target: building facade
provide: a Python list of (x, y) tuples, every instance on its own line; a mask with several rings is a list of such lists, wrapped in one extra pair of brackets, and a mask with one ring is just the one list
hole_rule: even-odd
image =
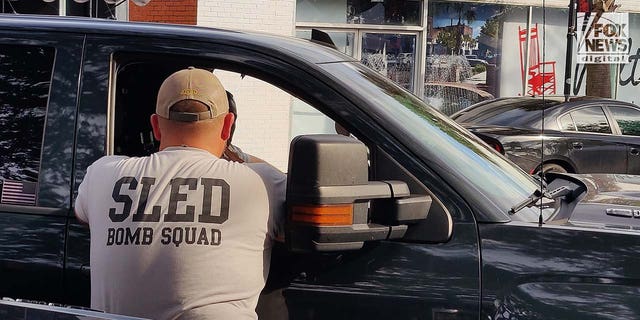
[[(313, 28), (327, 32), (339, 50), (376, 70), (446, 114), (450, 114), (477, 102), (493, 97), (564, 94), (569, 0), (475, 0), (461, 1), (439, 0), (138, 0), (2, 0), (2, 12), (33, 13), (57, 15), (78, 15), (125, 20), (185, 24), (209, 27), (263, 32), (310, 39)], [(288, 140), (299, 133), (334, 132), (333, 122), (289, 94), (250, 77), (216, 71), (238, 102), (240, 115), (235, 142), (249, 152), (261, 156), (282, 169), (286, 165)], [(640, 56), (640, 0), (616, 0), (617, 12), (628, 13), (629, 36), (629, 62), (610, 65), (605, 72), (610, 80), (612, 98), (639, 103), (640, 70), (636, 67)], [(577, 63), (574, 57), (571, 67), (570, 95), (585, 95), (588, 79), (585, 65)], [(266, 121), (271, 123), (269, 132), (260, 129)]]

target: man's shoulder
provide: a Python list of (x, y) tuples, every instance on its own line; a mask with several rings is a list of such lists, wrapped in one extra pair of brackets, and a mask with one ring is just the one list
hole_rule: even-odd
[(107, 155), (109, 156), (104, 156), (98, 159), (91, 164), (91, 167), (95, 168), (98, 167), (108, 166), (113, 164), (116, 163), (127, 160), (132, 158), (126, 156), (116, 155)]
[(286, 180), (286, 174), (285, 174), (276, 168), (271, 165), (267, 163), (245, 163), (244, 166), (248, 168), (252, 171), (256, 173), (261, 179), (268, 183), (278, 182)]

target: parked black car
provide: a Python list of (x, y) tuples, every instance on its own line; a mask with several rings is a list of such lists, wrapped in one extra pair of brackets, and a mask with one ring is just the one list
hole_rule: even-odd
[[(286, 246), (274, 256), (268, 285), (257, 308), (261, 319), (283, 318), (308, 319), (638, 319), (640, 287), (640, 177), (611, 175), (576, 176), (549, 174), (543, 184), (506, 159), (461, 126), (384, 77), (332, 49), (299, 39), (202, 28), (67, 18), (0, 16), (0, 176), (3, 182), (0, 204), (0, 296), (87, 306), (89, 295), (89, 230), (73, 216), (74, 195), (88, 165), (105, 154), (145, 155), (157, 148), (149, 137), (148, 117), (154, 110), (154, 97), (162, 79), (174, 71), (189, 66), (228, 71), (244, 81), (256, 78), (314, 107), (350, 132), (352, 137), (333, 135), (303, 135), (293, 140), (289, 159), (287, 203), (292, 213), (286, 226)], [(338, 226), (304, 223), (296, 218), (296, 206), (315, 206), (327, 203), (353, 205), (353, 218)], [(269, 133), (269, 121), (243, 129)], [(257, 102), (270, 98), (255, 91)]]
[[(513, 97), (496, 99), (482, 102), (455, 113), (451, 117), (528, 172), (534, 173), (542, 169), (546, 172), (593, 173), (617, 173), (640, 174), (640, 107), (630, 103), (614, 100), (582, 97), (570, 99), (567, 103), (561, 98), (523, 97)], [(540, 154), (544, 148), (544, 159)]]

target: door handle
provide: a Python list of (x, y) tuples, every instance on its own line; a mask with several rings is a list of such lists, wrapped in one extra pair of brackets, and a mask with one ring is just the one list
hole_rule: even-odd
[(573, 142), (572, 144), (572, 148), (576, 150), (582, 150), (583, 148), (583, 144), (580, 142)]
[(630, 154), (636, 156), (638, 156), (640, 154), (640, 150), (639, 150), (636, 148), (631, 148), (630, 150)]
[(82, 264), (80, 268), (80, 271), (83, 275), (90, 276), (90, 265), (86, 264)]

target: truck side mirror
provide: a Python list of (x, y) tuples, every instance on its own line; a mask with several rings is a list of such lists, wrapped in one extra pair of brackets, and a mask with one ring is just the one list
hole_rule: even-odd
[(296, 137), (291, 143), (287, 185), (287, 206), (288, 212), (285, 237), (288, 248), (294, 252), (355, 250), (363, 247), (365, 241), (371, 241), (402, 238), (409, 224), (426, 219), (431, 203), (431, 197), (424, 195), (411, 195), (408, 187), (403, 181), (368, 181), (368, 153), (364, 144), (352, 138), (336, 135), (306, 135)]

